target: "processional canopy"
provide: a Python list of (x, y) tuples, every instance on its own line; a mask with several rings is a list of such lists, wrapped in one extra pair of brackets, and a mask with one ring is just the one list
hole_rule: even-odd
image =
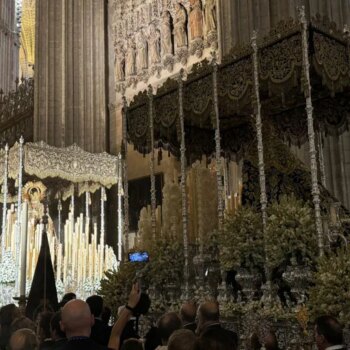
[[(64, 148), (58, 148), (47, 144), (43, 141), (36, 143), (27, 143), (23, 145), (23, 173), (28, 176), (42, 180), (47, 179), (55, 179), (59, 188), (60, 195), (64, 201), (74, 193), (74, 189), (78, 189), (76, 194), (80, 195), (85, 192), (94, 192), (101, 187), (109, 188), (118, 183), (118, 172), (119, 160), (117, 156), (113, 156), (105, 152), (97, 154), (91, 153), (85, 151), (75, 144)], [(17, 179), (19, 175), (20, 167), (20, 149), (21, 145), (17, 142), (9, 151), (8, 166), (8, 178)], [(4, 174), (5, 160), (4, 162), (5, 150), (0, 150), (0, 173)], [(1, 178), (0, 183), (4, 182)]]

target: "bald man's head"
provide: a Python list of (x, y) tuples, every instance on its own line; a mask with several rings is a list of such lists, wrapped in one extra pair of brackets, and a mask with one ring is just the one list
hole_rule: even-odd
[(66, 333), (67, 338), (78, 336), (85, 336), (89, 337), (91, 333), (91, 328), (94, 323), (94, 318), (91, 313), (90, 309), (87, 303), (79, 299), (70, 301), (63, 307), (61, 317), (61, 327), (62, 331)]
[(195, 303), (191, 302), (187, 302), (183, 304), (181, 308), (180, 313), (183, 324), (185, 324), (194, 323), (196, 318), (197, 311), (197, 307)]

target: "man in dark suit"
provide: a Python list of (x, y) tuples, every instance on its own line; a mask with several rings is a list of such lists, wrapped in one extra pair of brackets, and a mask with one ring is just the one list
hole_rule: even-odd
[(91, 313), (94, 317), (95, 321), (93, 326), (91, 330), (91, 339), (97, 343), (102, 345), (107, 346), (111, 332), (111, 328), (103, 322), (101, 317), (103, 309), (103, 298), (99, 296), (95, 295), (89, 297), (86, 301), (90, 308)]
[(91, 329), (94, 324), (94, 316), (92, 315), (88, 304), (81, 300), (72, 300), (63, 307), (61, 317), (61, 330), (66, 333), (67, 343), (63, 348), (65, 350), (107, 350), (107, 346), (99, 345), (90, 338)]
[(219, 305), (217, 302), (206, 302), (201, 304), (198, 310), (198, 324), (196, 334), (201, 335), (211, 330), (215, 331), (216, 330), (223, 334), (225, 333), (232, 341), (237, 349), (238, 345), (238, 335), (234, 332), (223, 328), (220, 322), (220, 318)]
[(331, 316), (321, 316), (316, 319), (315, 326), (315, 337), (317, 348), (320, 350), (334, 350), (345, 349), (343, 337), (343, 329), (341, 325), (338, 320)]
[(67, 342), (66, 336), (64, 332), (63, 333), (60, 326), (61, 320), (61, 313), (60, 311), (55, 313), (51, 319), (50, 324), (51, 333), (51, 337), (54, 343), (51, 348), (53, 350), (62, 350), (66, 344)]
[(185, 329), (191, 330), (194, 334), (197, 328), (197, 325), (195, 321), (197, 312), (197, 307), (195, 303), (191, 302), (187, 302), (182, 305), (180, 311), (180, 316), (183, 326), (184, 330)]

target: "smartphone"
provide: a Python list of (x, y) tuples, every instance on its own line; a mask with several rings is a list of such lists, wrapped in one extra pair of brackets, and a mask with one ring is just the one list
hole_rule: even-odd
[(128, 254), (128, 260), (131, 262), (147, 262), (149, 261), (149, 257), (148, 252), (144, 252), (146, 251), (142, 252), (133, 252)]

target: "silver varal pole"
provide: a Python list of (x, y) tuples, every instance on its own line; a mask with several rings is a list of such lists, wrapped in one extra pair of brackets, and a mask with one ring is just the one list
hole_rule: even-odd
[(90, 217), (90, 193), (87, 191), (85, 194), (85, 215), (86, 219), (89, 219)]
[(155, 174), (155, 162), (154, 139), (154, 127), (153, 104), (153, 89), (151, 84), (148, 89), (149, 107), (149, 117), (150, 139), (150, 169), (151, 191), (151, 220), (153, 240), (156, 241), (156, 197)]
[(321, 182), (325, 189), (327, 184), (326, 179), (325, 165), (324, 158), (323, 146), (322, 131), (320, 130), (317, 135), (318, 135), (318, 140), (319, 158), (320, 170), (321, 178)]
[(105, 208), (106, 194), (105, 187), (102, 186), (101, 189), (101, 225), (100, 240), (100, 244), (103, 249), (105, 242)]
[(179, 110), (180, 132), (181, 134), (180, 139), (181, 145), (180, 149), (181, 155), (181, 189), (182, 211), (182, 227), (183, 233), (184, 255), (184, 272), (185, 288), (183, 298), (185, 300), (189, 299), (189, 267), (188, 244), (188, 215), (187, 204), (186, 181), (186, 154), (185, 131), (184, 120), (183, 97), (183, 84), (184, 72), (182, 68), (178, 79), (179, 93)]
[[(118, 249), (117, 253), (118, 257), (118, 261), (121, 262), (122, 260), (122, 244), (123, 228), (122, 201), (123, 193), (122, 172), (122, 157), (120, 153), (118, 156)], [(124, 238), (127, 239), (127, 237)]]
[(21, 254), (21, 260), (20, 287), (20, 299), (24, 300), (25, 302), (26, 283), (26, 279), (27, 259), (27, 241), (28, 219), (28, 203), (29, 202), (25, 201), (22, 206), (21, 219), (21, 250), (20, 248)]
[(1, 256), (3, 260), (3, 258), (5, 254), (6, 236), (7, 224), (7, 207), (8, 185), (8, 162), (9, 148), (7, 143), (5, 147), (4, 162), (4, 173), (2, 190), (3, 194), (3, 208), (2, 227), (1, 248)]
[(213, 96), (214, 114), (215, 136), (215, 140), (216, 170), (217, 184), (218, 206), (217, 210), (218, 214), (218, 223), (219, 231), (221, 231), (223, 227), (224, 211), (223, 188), (222, 178), (221, 149), (220, 121), (219, 110), (218, 93), (218, 89), (217, 76), (218, 68), (216, 56), (216, 52), (212, 52), (212, 58), (213, 72), (212, 76), (213, 80)]
[(18, 188), (17, 209), (16, 232), (16, 266), (18, 273), (18, 277), (16, 281), (16, 291), (18, 291), (18, 287), (20, 275), (20, 256), (19, 251), (20, 253), (21, 231), (21, 213), (22, 199), (23, 177), (23, 148), (24, 140), (22, 136), (21, 137), (19, 141), (19, 165), (18, 184)]
[(58, 208), (57, 206), (58, 212), (58, 235), (59, 243), (62, 243), (62, 231), (61, 233), (62, 225), (62, 203), (60, 198), (58, 201)]
[(305, 11), (305, 7), (301, 6), (299, 9), (299, 16), (302, 27), (302, 44), (304, 80), (304, 92), (306, 100), (306, 107), (308, 130), (309, 148), (311, 169), (312, 191), (315, 215), (315, 220), (319, 251), (320, 256), (323, 256), (324, 252), (324, 240), (320, 204), (320, 192), (318, 184), (318, 178), (317, 159), (315, 141), (314, 122), (313, 115), (312, 92), (310, 74), (310, 68), (309, 55), (307, 21)]
[(128, 153), (127, 130), (127, 102), (125, 96), (123, 96), (123, 104), (122, 119), (123, 117), (122, 124), (122, 128), (123, 134), (122, 132), (123, 146), (122, 144), (123, 150), (123, 159), (121, 160), (123, 165), (123, 175), (124, 197), (124, 226), (125, 248), (125, 253), (128, 253), (129, 249), (129, 201), (128, 178), (128, 163), (127, 165), (128, 157)]
[(257, 31), (254, 31), (252, 37), (251, 44), (252, 42), (253, 54), (252, 61), (253, 65), (254, 85), (255, 109), (256, 127), (258, 147), (258, 164), (259, 172), (260, 194), (260, 200), (262, 215), (263, 225), (263, 229), (265, 233), (267, 221), (267, 211), (266, 213), (267, 205), (266, 182), (264, 160), (263, 136), (262, 131), (262, 126), (261, 109), (259, 80), (258, 61)]
[(259, 172), (260, 194), (260, 200), (262, 216), (264, 245), (265, 249), (265, 267), (266, 283), (264, 287), (264, 298), (268, 304), (274, 300), (271, 278), (271, 273), (269, 265), (269, 258), (266, 252), (266, 237), (267, 215), (267, 203), (266, 182), (264, 158), (263, 138), (262, 127), (261, 105), (260, 96), (259, 73), (258, 56), (257, 33), (255, 30), (252, 36), (251, 44), (253, 51), (252, 59), (253, 69), (253, 78), (255, 103), (254, 110), (256, 121), (256, 128), (258, 148), (258, 164)]

